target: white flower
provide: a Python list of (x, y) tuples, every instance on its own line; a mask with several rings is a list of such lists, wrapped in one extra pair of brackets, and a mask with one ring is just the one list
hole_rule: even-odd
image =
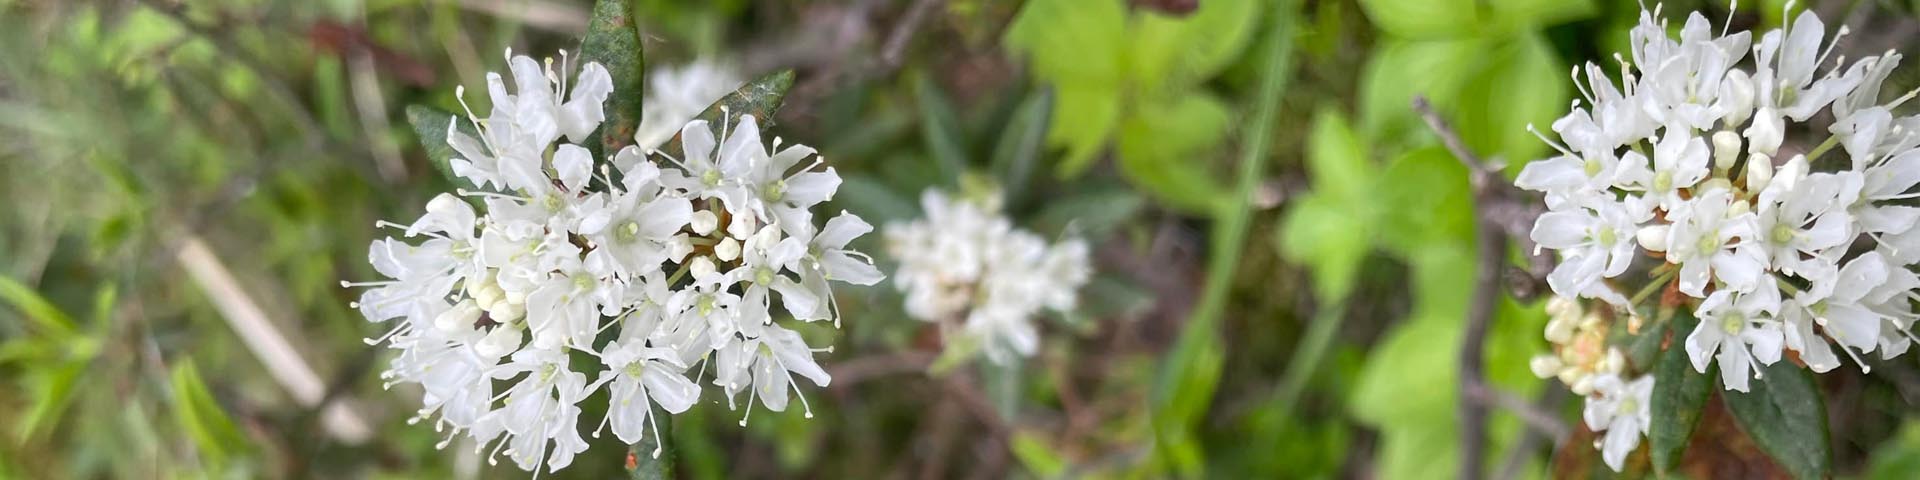
[[(666, 349), (644, 347), (641, 342), (622, 343), (615, 341), (607, 346), (601, 358), (609, 368), (597, 383), (611, 382), (609, 389), (610, 404), (604, 424), (610, 425), (618, 438), (630, 444), (638, 443), (646, 434), (646, 424), (653, 404), (659, 404), (664, 411), (674, 414), (682, 413), (691, 407), (699, 395), (699, 387), (683, 374), (687, 367), (681, 363), (674, 352)], [(654, 432), (658, 435), (656, 418)]]
[[(605, 69), (589, 63), (574, 85), (567, 85), (565, 60), (557, 73), (523, 56), (509, 60), (517, 90), (510, 94), (499, 74), (488, 76), (493, 109), (484, 121), (468, 112), (478, 139), (450, 125), (454, 172), (484, 189), (434, 197), (420, 218), (408, 225), (379, 221), (380, 226), (404, 229), (406, 241), (387, 237), (370, 244), (368, 262), (385, 280), (344, 284), (368, 288), (354, 305), (370, 321), (401, 320), (377, 340), (398, 353), (382, 376), (388, 386), (413, 382), (425, 390), (415, 420), (430, 420), (447, 435), (440, 448), (465, 435), (494, 457), (503, 452), (522, 468), (558, 470), (587, 448), (576, 422), (584, 398), (605, 386), (612, 403), (603, 423), (629, 444), (643, 438), (652, 404), (673, 415), (695, 404), (703, 389), (691, 379), (710, 367), (730, 399), (748, 384), (756, 387), (748, 402), (784, 410), (796, 374), (823, 386), (831, 379), (811, 358), (815, 351), (777, 321), (835, 318), (829, 281), (876, 283), (880, 273), (847, 244), (872, 229), (847, 213), (819, 228), (810, 210), (838, 189), (838, 176), (808, 146), (775, 144), (769, 156), (752, 117), (742, 117), (730, 132), (723, 123), (720, 146), (705, 121), (694, 121), (681, 128), (687, 157), (663, 168), (634, 146), (598, 159), (583, 145), (604, 116), (601, 104), (612, 91)], [(505, 393), (495, 394), (495, 382), (512, 383)], [(598, 381), (586, 383), (585, 371), (598, 372)], [(467, 202), (477, 197), (485, 208), (477, 211)], [(616, 177), (607, 162), (621, 166)]]
[(1609, 199), (1591, 198), (1582, 205), (1565, 210), (1549, 212), (1540, 216), (1530, 236), (1541, 247), (1559, 251), (1562, 259), (1548, 278), (1550, 285), (1557, 294), (1571, 297), (1578, 296), (1602, 278), (1611, 278), (1624, 273), (1634, 258), (1638, 224), (1651, 216), (1636, 198), (1628, 197), (1625, 202), (1614, 202)]
[(1605, 432), (1605, 436), (1595, 444), (1601, 450), (1605, 463), (1616, 472), (1623, 468), (1625, 457), (1635, 449), (1651, 423), (1650, 400), (1654, 382), (1653, 375), (1644, 375), (1627, 383), (1614, 374), (1605, 374), (1596, 377), (1592, 396), (1588, 396), (1583, 413), (1583, 418), (1588, 428), (1596, 432)]
[[(907, 295), (905, 307), (909, 315), (922, 320), (940, 323), (949, 335), (960, 335), (982, 348), (991, 362), (1003, 363), (1036, 353), (1040, 336), (1034, 317), (1045, 309), (1063, 313), (1075, 307), (1078, 289), (1091, 278), (1088, 247), (1082, 240), (1067, 240), (1051, 246), (1034, 233), (1014, 229), (1009, 221), (989, 208), (996, 193), (974, 200), (950, 198), (935, 189), (922, 194), (925, 219), (886, 226), (888, 252), (900, 263), (895, 282)], [(850, 256), (841, 263), (850, 269), (860, 265)]]
[(1668, 219), (1674, 222), (1668, 238), (1667, 261), (1680, 265), (1679, 278), (1681, 292), (1698, 297), (1704, 296), (1704, 288), (1715, 278), (1733, 290), (1751, 289), (1759, 282), (1765, 260), (1764, 252), (1753, 239), (1753, 212), (1743, 212), (1726, 189), (1714, 189), (1701, 194), (1683, 204), (1681, 209), (1669, 212)]
[(1748, 391), (1749, 379), (1759, 377), (1758, 367), (1762, 364), (1770, 365), (1781, 358), (1783, 337), (1780, 322), (1774, 319), (1781, 305), (1777, 290), (1763, 287), (1752, 293), (1738, 294), (1731, 290), (1716, 291), (1703, 301), (1696, 314), (1701, 321), (1686, 339), (1685, 348), (1696, 371), (1705, 373), (1711, 358), (1716, 358), (1725, 387), (1730, 390)]

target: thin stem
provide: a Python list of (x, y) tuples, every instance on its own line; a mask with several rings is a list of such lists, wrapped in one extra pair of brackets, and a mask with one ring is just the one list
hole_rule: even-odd
[(1152, 399), (1153, 412), (1164, 412), (1155, 415), (1156, 453), (1166, 457), (1189, 474), (1197, 474), (1199, 460), (1191, 455), (1198, 448), (1191, 444), (1190, 432), (1195, 421), (1204, 414), (1203, 407), (1189, 408), (1183, 406), (1208, 404), (1223, 361), (1217, 327), (1227, 302), (1240, 261), (1251, 212), (1250, 201), (1263, 178), (1271, 141), (1272, 125), (1288, 82), (1292, 65), (1296, 0), (1286, 0), (1268, 12), (1270, 25), (1263, 47), (1266, 54), (1259, 90), (1254, 102), (1255, 110), (1247, 129), (1239, 163), (1236, 192), (1229, 203), (1221, 204), (1211, 234), (1212, 245), (1207, 278), (1201, 298), (1180, 335), (1167, 366), (1159, 374)]

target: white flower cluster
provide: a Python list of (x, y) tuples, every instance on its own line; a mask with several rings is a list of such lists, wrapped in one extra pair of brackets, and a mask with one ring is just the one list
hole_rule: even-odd
[[(1920, 116), (1897, 117), (1890, 111), (1913, 95), (1882, 103), (1880, 86), (1901, 58), (1895, 51), (1854, 61), (1835, 57), (1823, 22), (1810, 11), (1755, 40), (1749, 31), (1715, 34), (1708, 20), (1694, 12), (1674, 39), (1655, 7), (1630, 33), (1632, 62), (1622, 59), (1619, 87), (1595, 64), (1574, 69), (1575, 82), (1585, 72), (1584, 102), (1553, 124), (1561, 155), (1528, 164), (1514, 183), (1521, 188), (1544, 192), (1549, 212), (1539, 218), (1530, 236), (1542, 247), (1558, 252), (1561, 262), (1548, 279), (1556, 295), (1602, 300), (1630, 312), (1645, 298), (1671, 288), (1687, 297), (1701, 323), (1683, 341), (1693, 367), (1702, 372), (1717, 361), (1726, 389), (1746, 391), (1762, 365), (1772, 365), (1791, 349), (1812, 370), (1824, 372), (1840, 365), (1829, 341), (1866, 370), (1860, 355), (1877, 351), (1885, 359), (1902, 354), (1913, 342), (1917, 277), (1912, 267), (1920, 261), (1920, 209), (1906, 204), (1920, 175)], [(1639, 257), (1655, 259), (1649, 284), (1624, 286), (1617, 281)], [(1609, 435), (1605, 446), (1610, 459), (1632, 446)], [(1589, 424), (1595, 405), (1614, 394), (1600, 393), (1589, 401)], [(1790, 143), (1787, 135), (1804, 132), (1813, 138)], [(1826, 111), (1833, 121), (1823, 127), (1813, 119)]]
[[(1616, 89), (1590, 64), (1588, 102), (1554, 124), (1565, 144), (1562, 156), (1529, 164), (1515, 184), (1545, 193), (1550, 211), (1538, 220), (1531, 237), (1542, 246), (1559, 252), (1562, 262), (1548, 278), (1556, 294), (1601, 299), (1626, 308), (1633, 302), (1604, 280), (1623, 274), (1640, 252), (1662, 260), (1653, 289), (1675, 280), (1679, 292), (1697, 299), (1700, 325), (1685, 342), (1696, 368), (1703, 371), (1716, 355), (1728, 389), (1745, 391), (1757, 365), (1779, 361), (1783, 349), (1794, 349), (1811, 368), (1824, 372), (1840, 364), (1825, 339), (1850, 356), (1878, 350), (1887, 359), (1904, 352), (1912, 342), (1913, 290), (1920, 282), (1910, 267), (1920, 260), (1920, 209), (1902, 204), (1920, 178), (1920, 117), (1894, 117), (1889, 110), (1905, 99), (1879, 104), (1879, 86), (1900, 58), (1893, 52), (1817, 71), (1831, 51), (1821, 52), (1824, 25), (1809, 11), (1783, 29), (1766, 33), (1753, 48), (1753, 72), (1733, 66), (1747, 56), (1749, 32), (1714, 37), (1705, 19), (1694, 13), (1675, 42), (1649, 12), (1632, 34), (1638, 78), (1628, 69), (1624, 90)], [(1782, 148), (1784, 133), (1825, 109), (1835, 118), (1823, 143), (1804, 153)]]
[(893, 282), (907, 294), (905, 310), (915, 318), (940, 324), (947, 339), (962, 338), (982, 348), (990, 360), (1001, 364), (1036, 353), (1039, 340), (1034, 317), (1045, 308), (1061, 313), (1072, 309), (1077, 299), (1077, 290), (1090, 279), (1089, 248), (1083, 240), (1071, 239), (1049, 246), (1043, 238), (1031, 232), (1017, 229), (999, 211), (997, 192), (980, 195), (977, 199), (952, 198), (937, 190), (927, 190), (920, 199), (926, 218), (909, 222), (887, 224), (884, 234), (889, 254), (900, 262)]
[(799, 333), (774, 323), (774, 295), (788, 315), (802, 321), (838, 320), (828, 281), (873, 285), (883, 277), (865, 258), (844, 245), (873, 228), (845, 212), (816, 229), (810, 208), (832, 196), (841, 181), (831, 166), (821, 171), (813, 149), (798, 145), (767, 151), (753, 117), (744, 116), (717, 137), (706, 121), (692, 121), (680, 131), (684, 155), (663, 168), (633, 146), (615, 154), (627, 166), (617, 182), (582, 146), (603, 118), (602, 104), (613, 88), (607, 72), (599, 64), (586, 64), (569, 92), (565, 71), (520, 55), (509, 60), (516, 91), (509, 93), (499, 74), (487, 76), (492, 112), (484, 119), (467, 112), (479, 136), (465, 135), (454, 121), (448, 131), (454, 173), (489, 191), (460, 193), (485, 204), (484, 214), (459, 197), (442, 193), (427, 205), (427, 213), (411, 225), (397, 225), (414, 244), (390, 237), (372, 242), (369, 260), (388, 281), (372, 282), (356, 304), (369, 321), (402, 320), (380, 340), (399, 352), (383, 376), (391, 384), (416, 383), (426, 392), (416, 420), (433, 419), (437, 429), (451, 428), (447, 442), (465, 432), (483, 449), (494, 443), (490, 460), (502, 450), (523, 469), (560, 469), (588, 447), (576, 426), (580, 401), (605, 386), (610, 404), (601, 425), (629, 444), (644, 438), (651, 405), (676, 414), (689, 408), (702, 393), (697, 380), (709, 369), (731, 405), (743, 390), (749, 411), (756, 400), (775, 412), (787, 408), (795, 374), (823, 387), (830, 380)]
[(687, 123), (720, 98), (740, 87), (745, 82), (729, 65), (711, 60), (701, 60), (683, 66), (666, 68), (650, 68), (647, 73), (647, 92), (643, 100), (644, 109), (640, 124), (635, 134), (636, 144), (643, 149), (656, 148), (666, 143)]
[[(1642, 375), (1631, 380), (1625, 379), (1627, 359), (1619, 348), (1608, 344), (1611, 325), (1600, 311), (1583, 309), (1579, 303), (1567, 297), (1555, 297), (1547, 301), (1546, 311), (1551, 316), (1544, 333), (1556, 352), (1535, 356), (1530, 363), (1531, 370), (1541, 378), (1555, 378), (1567, 385), (1573, 393), (1587, 397), (1583, 418), (1590, 430), (1606, 433), (1595, 445), (1601, 449), (1603, 460), (1617, 472), (1623, 465), (1626, 456), (1636, 448), (1650, 421), (1650, 397), (1654, 379), (1652, 375)], [(1638, 329), (1638, 317), (1630, 320), (1629, 331)]]

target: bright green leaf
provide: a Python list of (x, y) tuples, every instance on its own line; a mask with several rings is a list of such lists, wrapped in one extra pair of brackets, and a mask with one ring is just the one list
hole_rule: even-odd
[(1478, 27), (1478, 6), (1476, 0), (1361, 0), (1360, 4), (1370, 20), (1384, 31), (1405, 38), (1429, 38), (1459, 36), (1472, 34)]
[(20, 311), (29, 320), (43, 329), (45, 334), (57, 339), (70, 337), (75, 331), (77, 325), (67, 314), (47, 300), (32, 288), (9, 277), (0, 276), (0, 301), (4, 301)]
[(1313, 277), (1313, 285), (1318, 299), (1329, 300), (1344, 298), (1355, 283), (1360, 265), (1372, 247), (1369, 222), (1364, 215), (1355, 215), (1351, 206), (1330, 195), (1309, 194), (1294, 203), (1282, 220), (1278, 238), (1283, 257), (1306, 263)]
[(1796, 477), (1805, 479), (1824, 478), (1830, 473), (1832, 458), (1826, 412), (1818, 385), (1810, 372), (1790, 361), (1783, 360), (1759, 368), (1756, 373), (1759, 377), (1750, 382), (1750, 392), (1722, 391), (1722, 398), (1737, 422), (1759, 447)]
[(1387, 248), (1404, 254), (1443, 242), (1465, 248), (1472, 241), (1474, 226), (1472, 215), (1473, 203), (1465, 167), (1440, 146), (1434, 146), (1409, 152), (1394, 161), (1381, 176), (1374, 188), (1375, 197), (1353, 200), (1357, 202), (1373, 202), (1379, 206), (1376, 218), (1380, 243)]
[(1592, 0), (1487, 0), (1494, 22), (1515, 29), (1533, 26), (1545, 26), (1593, 16), (1597, 10)]
[(1361, 74), (1359, 98), (1361, 128), (1374, 143), (1403, 142), (1410, 137), (1426, 134), (1425, 127), (1411, 109), (1411, 101), (1417, 95), (1424, 95), (1440, 110), (1445, 110), (1456, 104), (1457, 94), (1474, 73), (1487, 43), (1478, 39), (1417, 41), (1389, 40), (1376, 48)]
[(1118, 149), (1122, 171), (1129, 180), (1164, 202), (1189, 211), (1210, 213), (1217, 206), (1227, 201), (1226, 188), (1217, 180), (1205, 159), (1229, 127), (1230, 115), (1222, 101), (1203, 93), (1196, 93), (1165, 102), (1150, 101), (1137, 106), (1138, 110), (1121, 122)]
[(1059, 84), (1076, 88), (1100, 85), (1115, 87), (1122, 81), (1121, 47), (1126, 44), (1127, 13), (1124, 2), (1116, 0), (1034, 0), (1026, 3), (1008, 29), (1005, 41), (1010, 49), (1028, 57), (1037, 77)]
[[(1673, 468), (1681, 457), (1695, 427), (1700, 419), (1705, 402), (1721, 384), (1716, 378), (1717, 369), (1711, 369), (1703, 375), (1694, 369), (1681, 342), (1674, 342), (1660, 357), (1654, 368), (1655, 378), (1650, 407), (1652, 420), (1648, 433), (1653, 468), (1658, 472), (1666, 472)], [(1671, 320), (1675, 340), (1680, 340), (1693, 331), (1697, 322), (1685, 308)]]
[(1462, 89), (1450, 119), (1463, 140), (1479, 155), (1486, 158), (1503, 158), (1515, 165), (1534, 159), (1549, 147), (1527, 130), (1529, 124), (1545, 129), (1566, 112), (1569, 96), (1567, 71), (1544, 38), (1536, 33), (1511, 38), (1485, 53), (1485, 68)]
[(1118, 123), (1121, 112), (1117, 89), (1111, 88), (1104, 89), (1064, 84), (1055, 86), (1058, 93), (1058, 107), (1048, 133), (1049, 144), (1066, 147), (1067, 153), (1058, 166), (1058, 174), (1063, 177), (1076, 176), (1086, 171), (1103, 150), (1108, 136)]
[(227, 455), (237, 453), (247, 449), (248, 442), (210, 393), (192, 361), (183, 359), (176, 364), (171, 374), (171, 387), (173, 391), (173, 412), (181, 428), (189, 433), (204, 456), (216, 465), (223, 463)]
[(1180, 88), (1213, 76), (1238, 57), (1250, 41), (1261, 12), (1255, 8), (1259, 0), (1211, 0), (1201, 2), (1198, 9), (1184, 16), (1172, 17), (1149, 10), (1137, 10), (1127, 31), (1130, 48), (1125, 52), (1129, 83), (1141, 91), (1153, 92), (1161, 87)]
[(1022, 431), (1015, 433), (1011, 441), (1009, 447), (1022, 464), (1037, 477), (1044, 478), (1055, 478), (1065, 474), (1068, 462), (1042, 438), (1032, 432)]
[(1346, 117), (1335, 108), (1324, 106), (1315, 113), (1308, 140), (1306, 160), (1306, 168), (1314, 192), (1329, 195), (1342, 201), (1361, 202), (1366, 200), (1376, 172), (1365, 145), (1355, 133)]

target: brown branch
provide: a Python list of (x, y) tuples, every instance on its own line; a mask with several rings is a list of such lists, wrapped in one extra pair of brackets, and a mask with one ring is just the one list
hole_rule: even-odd
[(830, 388), (847, 388), (873, 378), (895, 375), (924, 373), (937, 356), (933, 353), (918, 351), (902, 351), (893, 353), (867, 356), (856, 358), (831, 365), (827, 369), (834, 381)]
[(1518, 477), (1526, 467), (1529, 457), (1533, 456), (1541, 441), (1546, 440), (1551, 441), (1550, 445), (1558, 445), (1568, 438), (1572, 430), (1549, 413), (1565, 401), (1568, 391), (1561, 388), (1547, 388), (1541, 393), (1536, 401), (1530, 405), (1528, 411), (1544, 415), (1562, 428), (1559, 433), (1549, 433), (1537, 428), (1524, 431), (1520, 440), (1510, 451), (1496, 478), (1502, 480), (1510, 480)]
[(1415, 96), (1412, 107), (1443, 142), (1448, 150), (1467, 167), (1474, 200), (1476, 225), (1475, 233), (1476, 255), (1475, 284), (1458, 355), (1458, 373), (1461, 384), (1457, 409), (1460, 425), (1461, 460), (1456, 479), (1480, 479), (1485, 475), (1483, 451), (1486, 445), (1488, 406), (1474, 398), (1485, 389), (1484, 354), (1485, 338), (1500, 298), (1508, 238), (1496, 219), (1486, 213), (1486, 207), (1498, 201), (1502, 194), (1494, 169), (1481, 161), (1434, 110), (1424, 96)]

